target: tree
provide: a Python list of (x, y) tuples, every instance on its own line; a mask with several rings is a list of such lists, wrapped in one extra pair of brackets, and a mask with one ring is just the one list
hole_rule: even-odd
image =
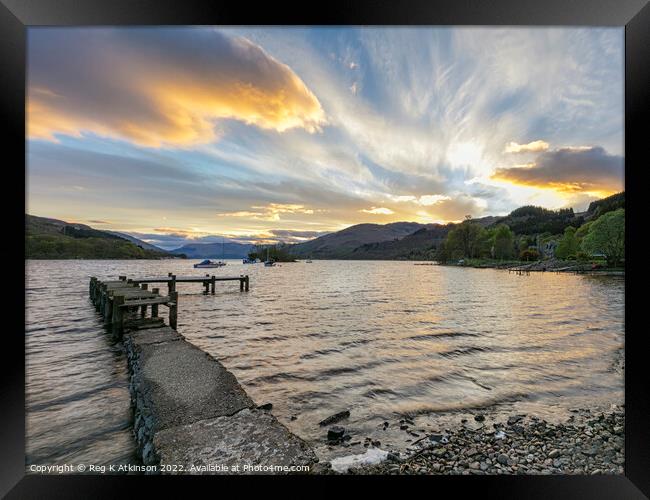
[(451, 260), (452, 258), (449, 247), (447, 239), (444, 239), (440, 244), (436, 250), (434, 259), (438, 262), (444, 264)]
[(446, 241), (447, 247), (450, 257), (458, 257), (473, 258), (479, 256), (481, 252), (481, 248), (485, 242), (486, 230), (479, 225), (467, 219), (452, 229), (448, 234)]
[(608, 265), (615, 266), (623, 260), (625, 249), (625, 210), (621, 208), (604, 214), (592, 223), (587, 234), (583, 239), (581, 245), (583, 250), (589, 254), (600, 253), (604, 254), (607, 260)]
[(566, 259), (572, 256), (576, 255), (579, 249), (579, 244), (578, 239), (576, 236), (576, 230), (573, 226), (569, 226), (565, 228), (563, 237), (561, 238), (555, 251), (555, 256), (561, 259)]
[(520, 253), (520, 259), (524, 261), (538, 261), (540, 256), (539, 253), (536, 249), (533, 248), (529, 248), (524, 250)]
[(296, 262), (295, 257), (288, 252), (288, 246), (281, 243), (273, 245), (255, 245), (254, 250), (248, 254), (249, 259), (254, 259), (258, 258), (265, 261), (268, 258), (276, 262)]
[(582, 240), (588, 233), (593, 221), (589, 221), (591, 222), (587, 222), (581, 226), (577, 229), (575, 235), (578, 240), (578, 243), (581, 244)]
[(499, 225), (494, 232), (494, 239), (493, 243), (494, 253), (494, 257), (500, 260), (510, 258), (512, 257), (514, 248), (513, 241), (514, 243), (514, 234), (507, 225)]

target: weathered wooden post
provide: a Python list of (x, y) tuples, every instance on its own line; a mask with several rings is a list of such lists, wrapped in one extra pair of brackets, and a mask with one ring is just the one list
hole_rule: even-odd
[(105, 303), (104, 314), (104, 321), (109, 323), (112, 319), (113, 309), (113, 303), (112, 296), (114, 292), (112, 291), (107, 291), (106, 304)]
[(92, 277), (90, 278), (89, 289), (89, 295), (91, 299), (92, 300), (93, 300), (93, 296), (94, 290), (95, 287), (97, 282), (97, 278), (96, 277)]
[(106, 286), (102, 283), (98, 288), (98, 292), (96, 296), (95, 307), (96, 311), (100, 311), (101, 310), (101, 306), (103, 294), (103, 288)]
[(100, 303), (100, 312), (103, 316), (105, 312), (107, 299), (108, 295), (108, 287), (107, 285), (103, 285)]
[[(143, 305), (140, 307), (141, 311), (141, 315), (143, 318), (146, 317), (147, 310), (147, 306), (145, 305)], [(148, 284), (146, 283), (142, 283), (140, 286), (143, 291), (147, 291), (148, 287)]]
[(178, 299), (178, 292), (174, 291), (169, 294), (170, 301), (169, 306), (169, 324), (172, 329), (176, 330), (177, 326)]
[[(151, 309), (151, 317), (154, 318), (158, 317), (158, 304), (152, 304)], [(159, 291), (159, 288), (152, 288), (152, 293), (155, 293), (153, 294), (158, 295)]]
[(170, 274), (171, 280), (168, 281), (168, 294), (170, 297), (172, 292), (176, 291), (176, 275), (172, 274)]
[(240, 292), (244, 291), (244, 275), (240, 275)]
[(245, 277), (245, 291), (249, 292), (249, 277), (247, 274)]
[(125, 297), (122, 295), (117, 295), (113, 297), (112, 325), (113, 335), (118, 338), (122, 337), (123, 330), (123, 326), (124, 308), (120, 307), (125, 301)]
[(213, 274), (211, 277), (211, 294), (215, 295), (215, 288), (216, 278)]
[[(204, 290), (204, 294), (206, 294), (206, 296), (209, 292), (210, 281), (206, 280), (204, 281), (203, 282)], [(210, 278), (210, 276), (209, 274), (205, 274), (206, 278)]]

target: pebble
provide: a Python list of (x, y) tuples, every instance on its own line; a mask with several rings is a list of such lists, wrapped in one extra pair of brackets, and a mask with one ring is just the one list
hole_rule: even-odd
[(332, 426), (328, 431), (328, 432), (327, 436), (328, 440), (333, 441), (341, 439), (344, 436), (345, 432), (345, 428), (338, 426)]
[[(604, 414), (581, 409), (573, 413), (580, 414), (574, 419), (567, 419), (563, 424), (552, 424), (534, 416), (527, 420), (521, 415), (512, 416), (504, 422), (495, 422), (490, 429), (459, 425), (442, 433), (429, 434), (424, 442), (412, 445), (411, 454), (399, 459), (399, 465), (389, 460), (373, 466), (363, 466), (351, 473), (358, 474), (536, 474), (623, 474), (624, 456), (624, 411), (622, 407), (615, 407)], [(512, 429), (513, 433), (502, 432), (506, 428)], [(408, 427), (404, 418), (402, 425)]]

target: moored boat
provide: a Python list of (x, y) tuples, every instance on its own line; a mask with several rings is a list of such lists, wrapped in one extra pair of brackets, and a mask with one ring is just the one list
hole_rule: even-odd
[(222, 261), (219, 261), (215, 262), (208, 259), (206, 259), (201, 262), (193, 265), (194, 268), (216, 268), (221, 267), (226, 265), (226, 263)]

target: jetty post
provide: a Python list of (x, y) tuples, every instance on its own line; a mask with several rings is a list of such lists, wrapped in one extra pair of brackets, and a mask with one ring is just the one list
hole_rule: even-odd
[(170, 273), (169, 276), (172, 279), (168, 281), (168, 295), (171, 296), (171, 293), (176, 291), (176, 275)]
[(169, 324), (172, 329), (177, 330), (177, 322), (178, 300), (178, 292), (174, 290), (174, 291), (169, 294), (169, 298), (171, 302), (168, 303), (169, 311)]
[(112, 325), (113, 333), (116, 338), (121, 338), (123, 331), (123, 318), (124, 312), (122, 307), (119, 307), (124, 304), (125, 300), (125, 295), (115, 295), (113, 298)]
[[(147, 311), (147, 305), (142, 305), (140, 309), (141, 309), (141, 315), (143, 318), (146, 317)], [(147, 291), (148, 289), (148, 284), (146, 283), (142, 283), (140, 286), (140, 287), (143, 291)]]
[(111, 290), (107, 290), (106, 293), (107, 297), (106, 298), (106, 303), (104, 309), (104, 318), (105, 322), (107, 322), (112, 321), (113, 307), (113, 291)]
[(215, 288), (216, 278), (213, 274), (211, 277), (211, 294), (215, 295)]
[(90, 278), (89, 289), (89, 295), (92, 300), (94, 294), (94, 290), (97, 284), (97, 279), (96, 277), (92, 277)]
[[(206, 294), (206, 296), (209, 292), (210, 283), (212, 280), (210, 279), (210, 281), (205, 281), (203, 282), (204, 288), (204, 294)], [(209, 274), (205, 274), (206, 278), (210, 278), (210, 275)]]
[[(152, 304), (151, 309), (151, 317), (154, 318), (158, 317), (158, 304)], [(152, 290), (151, 290), (153, 294), (158, 295), (159, 291), (159, 288), (152, 288)]]

